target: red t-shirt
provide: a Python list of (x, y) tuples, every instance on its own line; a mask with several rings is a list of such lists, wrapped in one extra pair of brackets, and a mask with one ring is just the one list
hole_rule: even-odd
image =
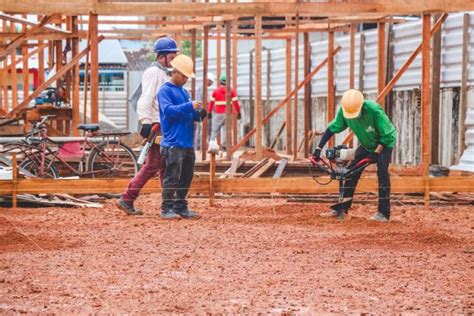
[[(227, 113), (226, 112), (226, 85), (222, 85), (213, 91), (208, 108), (208, 112), (211, 113), (215, 106), (215, 112), (219, 114)], [(239, 104), (235, 90), (231, 88), (231, 100), (236, 112), (240, 114), (240, 108)]]

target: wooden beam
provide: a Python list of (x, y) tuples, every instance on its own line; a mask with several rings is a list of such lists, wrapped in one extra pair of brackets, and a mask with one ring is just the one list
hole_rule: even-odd
[(365, 58), (365, 34), (361, 32), (360, 36), (359, 51), (359, 65), (358, 88), (360, 92), (364, 91), (364, 78), (365, 66), (364, 62)]
[(90, 14), (89, 17), (91, 29), (89, 30), (90, 36), (90, 54), (91, 58), (90, 75), (90, 100), (91, 112), (90, 116), (91, 120), (91, 123), (98, 123), (99, 119), (99, 74), (98, 45), (99, 41), (98, 40), (97, 26), (98, 14)]
[[(334, 32), (329, 32), (328, 37), (328, 65), (327, 88), (327, 123), (331, 122), (335, 116), (335, 98), (334, 75), (334, 56), (333, 52), (334, 48)], [(331, 147), (334, 145), (334, 137), (329, 140), (328, 146)]]
[[(238, 57), (238, 52), (237, 29), (237, 25), (236, 20), (233, 21), (232, 36), (232, 55), (231, 53), (232, 59), (232, 86), (237, 94), (238, 88), (238, 73), (237, 69)], [(232, 146), (236, 145), (238, 141), (238, 128), (237, 113), (232, 105), (233, 116), (232, 114)]]
[[(63, 75), (77, 63), (79, 62), (82, 57), (83, 57), (89, 52), (90, 46), (88, 46), (83, 50), (68, 63), (61, 68), (60, 71), (46, 81), (41, 85), (31, 94), (23, 100), (23, 102), (16, 107), (10, 112), (8, 113), (7, 117), (15, 117), (23, 111), (28, 106), (29, 102), (35, 98), (45, 89), (50, 86), (52, 82), (53, 82)], [(99, 41), (103, 40), (99, 37)]]
[[(3, 20), (21, 24), (25, 26), (27, 25), (32, 26), (38, 26), (38, 23), (36, 23), (26, 19), (25, 17), (21, 18), (20, 18), (10, 15), (5, 14), (0, 12), (0, 19)], [(70, 32), (53, 26), (45, 25), (41, 27), (46, 30), (52, 31), (58, 33), (64, 34), (67, 35), (72, 33)]]
[[(311, 106), (312, 102), (311, 95), (311, 82), (308, 82), (304, 87), (304, 135), (308, 135), (308, 133), (311, 129)], [(304, 32), (304, 72), (305, 78), (311, 71), (311, 45), (309, 35), (309, 33)], [(307, 159), (309, 152), (309, 140), (306, 136), (304, 139), (304, 151), (303, 156)]]
[[(56, 14), (54, 14), (49, 16), (45, 16), (41, 21), (41, 22), (34, 26), (29, 29), (28, 29), (23, 32), (16, 38), (12, 41), (5, 47), (0, 49), (0, 61), (4, 60), (8, 54), (12, 53), (25, 39), (28, 39), (28, 37), (36, 32), (56, 17)], [(11, 31), (14, 32), (14, 28), (12, 28)], [(14, 25), (13, 23), (10, 25)]]
[(462, 68), (461, 79), (460, 101), (459, 110), (459, 122), (460, 126), (459, 133), (459, 149), (458, 154), (460, 158), (466, 146), (465, 142), (466, 126), (467, 104), (467, 95), (468, 73), (469, 51), (469, 31), (470, 17), (469, 13), (465, 13), (463, 17), (463, 34), (462, 55), (462, 59), (461, 70)]
[[(378, 60), (377, 67), (377, 75), (378, 81), (377, 79), (378, 94), (380, 95), (383, 90), (385, 86), (386, 72), (386, 29), (385, 24), (385, 22), (378, 23), (378, 46), (377, 62)], [(383, 108), (385, 104), (385, 97), (378, 102)]]
[[(72, 122), (73, 136), (79, 136), (79, 131), (77, 127), (80, 123), (81, 118), (80, 117), (80, 94), (79, 90), (80, 86), (80, 70), (79, 63), (76, 63), (73, 70), (73, 85), (72, 101), (73, 113)], [(71, 48), (72, 58), (78, 55), (79, 51), (79, 39), (73, 39), (72, 41)], [(72, 20), (72, 33), (74, 34), (78, 32), (78, 28), (77, 21), (78, 17), (73, 15)]]
[[(433, 61), (432, 72), (432, 97), (431, 95), (432, 103), (432, 124), (431, 133), (432, 143), (431, 152), (432, 164), (439, 164), (439, 135), (440, 129), (439, 125), (440, 119), (440, 91), (441, 69), (441, 60), (442, 38), (442, 32), (439, 32), (434, 35), (432, 40), (433, 44), (433, 48), (432, 57)], [(436, 16), (439, 18), (440, 15)]]
[(232, 160), (231, 144), (232, 144), (232, 130), (233, 117), (232, 112), (233, 104), (231, 94), (231, 21), (225, 21), (225, 32), (226, 40), (225, 44), (226, 64), (226, 122), (225, 126), (226, 132), (226, 156), (227, 160)]
[(431, 14), (423, 14), (422, 35), (422, 109), (421, 113), (422, 117), (421, 131), (422, 141), (422, 163), (424, 171), (425, 181), (425, 196), (424, 194), (425, 202), (425, 207), (429, 207), (429, 167), (431, 160), (431, 141), (430, 137), (431, 125), (430, 117), (431, 113), (430, 85), (431, 51), (431, 36), (430, 32), (431, 24)]
[(407, 4), (406, 0), (375, 0), (368, 2), (355, 1), (338, 3), (323, 2), (287, 3), (263, 3), (259, 2), (249, 3), (181, 3), (136, 2), (128, 1), (103, 2), (75, 0), (66, 1), (48, 0), (26, 0), (20, 1), (0, 0), (0, 6), (4, 12), (11, 12), (33, 14), (42, 14), (61, 13), (69, 15), (86, 15), (90, 13), (101, 15), (124, 16), (216, 16), (229, 15), (252, 16), (260, 15), (269, 16), (283, 16), (287, 14), (305, 14), (317, 17), (331, 17), (350, 16), (356, 14), (379, 15), (401, 15), (418, 14), (422, 12), (451, 12), (470, 11), (474, 10), (474, 2), (464, 0), (452, 0), (448, 2), (444, 0), (414, 1)]
[[(208, 107), (208, 90), (207, 81), (208, 75), (207, 77), (209, 54), (208, 56), (209, 46), (208, 34), (209, 32), (209, 27), (205, 26), (203, 31), (204, 37), (202, 44), (203, 68), (203, 106), (207, 111)], [(208, 145), (207, 141), (208, 118), (205, 118), (202, 123), (201, 144), (201, 156), (202, 160), (206, 160), (207, 150)], [(215, 80), (219, 80), (218, 78)]]
[[(299, 100), (298, 93), (295, 94), (293, 109), (293, 149), (293, 158), (295, 161), (298, 157), (298, 106)], [(296, 88), (298, 86), (299, 78), (299, 16), (296, 14), (295, 48), (294, 65), (294, 82)]]
[[(29, 91), (29, 74), (28, 57), (27, 59), (28, 53), (28, 49), (25, 45), (22, 48), (22, 63), (23, 89), (23, 98), (24, 98), (28, 97)], [(25, 31), (26, 33), (26, 25), (23, 25), (22, 29), (24, 33)]]
[[(18, 102), (18, 91), (17, 87), (18, 79), (17, 75), (16, 64), (12, 62), (10, 69), (10, 79), (11, 89), (12, 109), (13, 109), (17, 106)], [(16, 60), (16, 49), (12, 49), (10, 53), (10, 60), (12, 61)], [(13, 31), (15, 30), (15, 25), (12, 21), (12, 23), (10, 23), (10, 30)], [(0, 49), (0, 53), (1, 55), (1, 51)], [(6, 56), (5, 54), (5, 58), (6, 60)], [(13, 42), (9, 43), (12, 44)], [(1, 57), (0, 60), (1, 62)]]
[(350, 34), (350, 54), (349, 75), (349, 87), (350, 89), (354, 89), (355, 69), (355, 41), (356, 25), (355, 23), (351, 23)]
[[(326, 57), (309, 75), (305, 77), (303, 81), (301, 81), (295, 89), (289, 94), (271, 111), (262, 119), (262, 125), (268, 123), (271, 117), (278, 112), (281, 108), (287, 104), (288, 100), (292, 98), (299, 90), (302, 87), (327, 64), (328, 58)], [(232, 148), (233, 153), (234, 152), (249, 140), (252, 135), (256, 132), (255, 128), (254, 128), (248, 132), (237, 145)], [(333, 52), (333, 55), (335, 55), (342, 49), (339, 45)]]
[(262, 141), (263, 124), (262, 123), (262, 90), (261, 83), (262, 71), (262, 67), (261, 63), (262, 59), (261, 52), (262, 54), (262, 43), (261, 36), (262, 24), (261, 26), (262, 18), (261, 14), (255, 17), (256, 21), (256, 34), (257, 38), (255, 44), (255, 53), (256, 57), (255, 66), (255, 115), (256, 126), (254, 128), (256, 134), (255, 139), (255, 143), (256, 159), (258, 160), (262, 159), (263, 154)]
[[(400, 68), (378, 96), (376, 101), (379, 102), (391, 91), (400, 78), (408, 68), (415, 59), (422, 49), (422, 44), (420, 44)], [(431, 37), (439, 31), (443, 23), (447, 19), (448, 15), (447, 14), (443, 14), (436, 23), (431, 30), (430, 35)], [(352, 131), (346, 138), (343, 143), (346, 144), (350, 142), (354, 135)]]
[[(292, 125), (291, 98), (287, 99), (286, 108), (286, 151), (287, 155), (292, 155)], [(286, 49), (286, 67), (285, 65), (286, 78), (285, 82), (286, 88), (286, 95), (291, 95), (291, 53), (292, 43), (291, 39), (287, 39), (285, 47)]]

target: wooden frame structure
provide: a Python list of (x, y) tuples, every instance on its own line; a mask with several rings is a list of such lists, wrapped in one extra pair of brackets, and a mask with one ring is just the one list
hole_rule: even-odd
[[(236, 136), (235, 124), (227, 124), (227, 142), (234, 145), (227, 147), (227, 158), (231, 159), (233, 153), (254, 135), (257, 159), (262, 156), (262, 127), (284, 106), (286, 118), (279, 134), (286, 128), (287, 153), (298, 159), (298, 90), (305, 86), (304, 135), (308, 135), (311, 123), (308, 117), (311, 113), (308, 99), (311, 78), (324, 66), (328, 65), (328, 121), (335, 116), (334, 63), (333, 59), (340, 49), (334, 45), (334, 32), (350, 31), (350, 87), (354, 86), (354, 69), (355, 29), (357, 23), (370, 22), (378, 23), (378, 88), (379, 96), (377, 100), (383, 106), (385, 97), (420, 52), (423, 60), (422, 83), (422, 144), (424, 179), (423, 191), (427, 201), (434, 182), (427, 177), (431, 154), (430, 121), (431, 94), (430, 89), (430, 40), (440, 29), (448, 13), (474, 10), (474, 2), (465, 0), (412, 2), (408, 5), (406, 0), (380, 0), (335, 2), (261, 1), (240, 3), (236, 1), (198, 2), (172, 2), (96, 1), (71, 0), (66, 2), (51, 0), (26, 0), (20, 1), (0, 0), (0, 40), (0, 114), (11, 118), (17, 116), (33, 98), (52, 82), (64, 76), (67, 96), (72, 100), (72, 130), (86, 118), (79, 118), (79, 60), (86, 55), (85, 73), (85, 99), (90, 86), (90, 123), (98, 122), (99, 81), (98, 74), (98, 44), (102, 38), (147, 40), (174, 33), (179, 39), (191, 39), (194, 59), (197, 40), (203, 39), (203, 78), (207, 79), (208, 55), (208, 40), (213, 39), (226, 39), (226, 74), (235, 80), (237, 68), (235, 54), (238, 40), (255, 39), (255, 76), (256, 80), (255, 127), (239, 141)], [(423, 31), (422, 42), (386, 85), (385, 61), (387, 24), (400, 20), (393, 15), (419, 14), (423, 19)], [(264, 39), (281, 40), (286, 42), (286, 60), (287, 96), (278, 106), (263, 117), (261, 98), (262, 55), (262, 43)], [(28, 79), (24, 79), (24, 100), (19, 103), (16, 85), (12, 85), (12, 105), (9, 104), (7, 79), (10, 72), (11, 82), (16, 82), (16, 64), (20, 62), (27, 68), (28, 58), (36, 53), (39, 57), (40, 86), (34, 91), (28, 91)], [(310, 32), (328, 32), (328, 57), (312, 70), (308, 60), (309, 36)], [(291, 44), (298, 46), (302, 32), (305, 48), (305, 79), (298, 83), (298, 52), (295, 48), (294, 89), (291, 89)], [(49, 54), (49, 68), (56, 64), (56, 74), (46, 81), (44, 77), (43, 53), (46, 48)], [(144, 20), (119, 19), (113, 22), (102, 17), (111, 16), (147, 16)], [(39, 23), (31, 22), (17, 15), (37, 14)], [(72, 52), (71, 60), (64, 60), (63, 40)], [(79, 53), (78, 44), (79, 39), (87, 39), (87, 48)], [(205, 140), (207, 121), (203, 125), (203, 159), (206, 159)], [(122, 27), (113, 30), (103, 30), (100, 25), (115, 24)], [(443, 14), (431, 28), (431, 19), (434, 12)], [(24, 53), (21, 59), (17, 60), (16, 47), (22, 47)], [(147, 26), (141, 29), (127, 29), (129, 24)], [(203, 84), (204, 104), (208, 95), (207, 86)], [(309, 148), (308, 141), (304, 138), (304, 151), (306, 156)], [(78, 26), (88, 23), (87, 31), (80, 31)], [(239, 29), (240, 25), (250, 26), (247, 30)], [(220, 33), (224, 25), (226, 30), (224, 36)], [(276, 30), (266, 26), (282, 26)], [(220, 75), (220, 60), (216, 75)], [(17, 31), (18, 24), (22, 26), (21, 32)], [(219, 43), (217, 55), (221, 56)], [(90, 83), (86, 81), (90, 71)], [(217, 190), (220, 182), (216, 179)], [(350, 135), (345, 142), (352, 140)], [(87, 21), (81, 16), (88, 16)], [(228, 118), (233, 114), (228, 112)]]

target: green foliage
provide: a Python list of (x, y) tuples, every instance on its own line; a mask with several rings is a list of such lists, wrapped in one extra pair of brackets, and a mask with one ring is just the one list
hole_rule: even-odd
[[(182, 43), (182, 53), (184, 53), (186, 55), (191, 56), (191, 41), (189, 40), (184, 40)], [(200, 58), (201, 57), (202, 45), (202, 41), (197, 41), (196, 44), (196, 58)]]

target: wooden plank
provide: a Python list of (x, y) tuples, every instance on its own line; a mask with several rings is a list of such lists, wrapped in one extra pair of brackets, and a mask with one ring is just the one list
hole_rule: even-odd
[[(382, 23), (378, 23), (378, 41), (377, 45), (378, 49), (377, 60), (377, 82), (378, 94), (380, 94), (385, 86), (386, 70), (386, 26), (384, 22), (380, 22)], [(385, 97), (378, 102), (383, 108), (385, 104)]]
[[(18, 93), (17, 86), (18, 80), (16, 67), (15, 63), (12, 63), (10, 69), (10, 73), (11, 93), (12, 107), (13, 109), (17, 106), (18, 102)], [(12, 61), (16, 60), (16, 48), (11, 51), (10, 57)], [(15, 25), (14, 23), (10, 23), (11, 32), (15, 30)]]
[[(287, 154), (290, 155), (292, 154), (292, 133), (291, 135), (292, 127), (292, 121), (291, 102), (291, 98), (288, 98), (286, 105), (286, 151)], [(291, 45), (292, 47), (291, 39), (287, 39), (285, 47), (286, 51), (286, 64), (285, 69), (286, 75), (286, 79), (285, 83), (286, 87), (286, 95), (291, 95)]]
[[(54, 75), (41, 85), (30, 95), (20, 104), (10, 112), (8, 113), (8, 117), (14, 117), (21, 113), (28, 106), (29, 102), (35, 98), (45, 89), (50, 86), (52, 82), (53, 82), (63, 75), (68, 70), (73, 67), (77, 63), (78, 63), (81, 58), (87, 54), (90, 48), (88, 45), (83, 51), (76, 56), (67, 64), (62, 67), (59, 72)], [(98, 39), (102, 41), (102, 38)]]
[[(298, 147), (297, 149), (298, 143), (298, 107), (299, 99), (298, 92), (295, 93), (293, 108), (293, 142), (293, 159), (296, 160), (298, 156)], [(294, 66), (294, 78), (295, 90), (298, 86), (299, 78), (299, 17), (300, 16), (296, 15), (296, 22), (295, 43)]]
[(261, 160), (254, 166), (246, 172), (244, 174), (242, 177), (247, 178), (251, 176), (253, 174), (264, 165), (265, 165), (269, 158), (267, 157), (266, 157)]
[(350, 53), (349, 74), (349, 87), (350, 89), (354, 89), (355, 65), (355, 41), (356, 25), (355, 23), (351, 23), (350, 34)]
[[(29, 74), (28, 57), (27, 59), (28, 53), (28, 47), (24, 45), (23, 44), (22, 51), (22, 61), (23, 91), (23, 98), (27, 97), (29, 93)], [(26, 25), (23, 25), (22, 30), (24, 32), (26, 32)], [(23, 18), (26, 18), (26, 15), (23, 15)]]
[[(400, 78), (408, 68), (415, 59), (422, 49), (422, 44), (420, 44), (400, 68), (378, 96), (376, 101), (379, 102), (391, 91)], [(442, 25), (449, 15), (443, 14), (433, 27), (431, 30), (430, 35), (431, 37), (439, 31)], [(346, 144), (350, 142), (354, 135), (352, 131), (345, 139), (343, 143)]]
[[(312, 101), (311, 94), (312, 90), (310, 81), (304, 86), (304, 135), (306, 135), (310, 132), (312, 123), (311, 120), (312, 113), (311, 112), (311, 105)], [(309, 33), (304, 33), (304, 71), (305, 77), (310, 73), (311, 69), (311, 45), (309, 35)], [(304, 139), (304, 148), (303, 157), (307, 158), (309, 153), (309, 144), (308, 139), (306, 136)]]
[[(262, 58), (261, 54), (262, 52), (262, 42), (261, 38), (262, 24), (262, 16), (260, 15), (255, 16), (256, 22), (256, 27), (255, 25), (256, 33), (255, 52), (256, 56), (255, 65), (255, 76), (256, 80), (255, 85), (255, 118), (256, 124), (255, 128), (256, 134), (255, 139), (255, 143), (256, 159), (262, 159), (262, 150), (263, 152), (262, 143), (263, 129), (262, 114), (263, 116), (262, 107), (262, 89), (261, 85), (262, 69), (262, 64), (261, 66)], [(233, 147), (231, 152), (234, 152)]]
[(260, 168), (253, 173), (250, 177), (251, 178), (258, 178), (261, 176), (268, 170), (272, 167), (275, 162), (275, 160), (271, 158), (269, 158), (267, 162)]
[(69, 15), (86, 15), (91, 12), (101, 15), (126, 16), (199, 16), (216, 16), (229, 15), (252, 16), (258, 15), (273, 16), (282, 16), (292, 13), (317, 17), (331, 17), (350, 16), (355, 14), (362, 15), (399, 15), (420, 14), (420, 12), (451, 12), (470, 11), (474, 10), (474, 2), (464, 0), (452, 0), (448, 2), (444, 0), (414, 1), (407, 4), (407, 0), (381, 0), (334, 3), (328, 2), (314, 2), (296, 3), (292, 2), (264, 3), (260, 2), (248, 3), (188, 3), (158, 2), (143, 2), (121, 1), (108, 2), (72, 0), (68, 1), (46, 0), (26, 0), (20, 1), (0, 0), (0, 6), (4, 12), (10, 12), (36, 14), (49, 14), (57, 12)]
[(365, 68), (364, 64), (365, 56), (365, 34), (361, 32), (360, 36), (359, 51), (359, 67), (358, 88), (360, 92), (364, 91), (364, 76)]
[(466, 128), (467, 102), (467, 89), (468, 79), (469, 45), (469, 31), (470, 17), (469, 13), (465, 13), (463, 19), (463, 34), (462, 55), (462, 59), (461, 70), (462, 68), (461, 79), (460, 104), (459, 109), (459, 122), (460, 126), (459, 133), (459, 145), (458, 156), (460, 157), (464, 151), (466, 146), (465, 141)]
[(231, 166), (225, 171), (223, 175), (220, 176), (220, 178), (228, 178), (226, 177), (232, 178), (234, 173), (236, 173), (238, 169), (245, 161), (239, 157), (234, 157), (232, 161)]
[[(433, 44), (432, 61), (433, 61), (432, 70), (432, 87), (431, 100), (432, 100), (431, 133), (432, 143), (431, 152), (432, 164), (439, 164), (439, 134), (440, 128), (439, 124), (440, 120), (440, 91), (441, 69), (441, 62), (442, 32), (439, 32), (434, 35), (432, 40)], [(437, 15), (438, 18), (441, 15)]]
[(431, 20), (431, 14), (423, 14), (422, 37), (422, 109), (421, 113), (422, 117), (422, 126), (421, 130), (422, 136), (422, 163), (424, 171), (425, 181), (424, 198), (425, 196), (425, 207), (429, 207), (429, 165), (431, 161), (431, 136), (430, 138), (431, 124), (430, 118), (431, 112), (430, 86), (431, 50), (430, 36)]
[(210, 156), (210, 170), (209, 175), (210, 173), (209, 180), (209, 202), (210, 206), (215, 206), (215, 194), (214, 196), (215, 191), (214, 187), (215, 177), (216, 161), (216, 157), (215, 153), (211, 153)]
[[(323, 68), (323, 66), (327, 64), (329, 58), (325, 58), (317, 67), (313, 69), (313, 70), (303, 81), (299, 83), (297, 87), (288, 95), (271, 111), (263, 119), (262, 124), (268, 123), (270, 118), (276, 113), (284, 106), (285, 106), (288, 101), (292, 96), (296, 94), (299, 89)], [(245, 144), (255, 132), (255, 128), (254, 128), (248, 132), (237, 145), (232, 148), (233, 153), (244, 144)], [(333, 55), (335, 55), (342, 49), (339, 45), (333, 52)]]
[(17, 207), (17, 202), (18, 184), (18, 172), (17, 157), (15, 153), (13, 153), (12, 156), (12, 207), (15, 208)]
[[(329, 32), (328, 37), (328, 51), (327, 49), (328, 57), (328, 65), (327, 88), (328, 92), (327, 97), (327, 123), (331, 122), (335, 116), (335, 98), (334, 75), (334, 56), (333, 52), (334, 48), (334, 32)], [(329, 140), (328, 146), (330, 147), (334, 146), (334, 137)]]
[(98, 123), (99, 111), (99, 74), (98, 45), (99, 43), (97, 30), (97, 26), (98, 14), (90, 14), (89, 18), (91, 21), (89, 33), (90, 33), (90, 53), (91, 57), (90, 76), (90, 98), (91, 114), (90, 112), (91, 123)]
[[(38, 26), (39, 24), (26, 19), (24, 15), (23, 18), (19, 18), (14, 16), (5, 14), (0, 12), (0, 20), (10, 21), (15, 23), (19, 23), (25, 26), (27, 25), (32, 26)], [(53, 26), (45, 25), (40, 28), (67, 35), (71, 34), (71, 32)]]
[(231, 160), (232, 158), (231, 146), (232, 142), (232, 132), (233, 114), (232, 116), (233, 108), (233, 104), (231, 94), (231, 81), (232, 83), (231, 74), (231, 21), (225, 21), (225, 30), (226, 40), (225, 44), (226, 64), (226, 122), (225, 126), (226, 132), (226, 156), (227, 160)]
[[(208, 98), (207, 73), (209, 57), (209, 42), (208, 37), (209, 31), (209, 27), (205, 26), (203, 31), (204, 35), (204, 39), (202, 45), (203, 53), (202, 51), (203, 57), (203, 89), (203, 106), (207, 111), (208, 107), (208, 102), (209, 96)], [(202, 160), (206, 160), (207, 151), (208, 145), (207, 140), (208, 118), (205, 118), (202, 123), (201, 142), (201, 156)], [(219, 81), (218, 77), (216, 80)]]
[(280, 179), (286, 166), (288, 162), (288, 159), (286, 158), (282, 158), (279, 162), (279, 164), (273, 176), (274, 179)]
[[(78, 62), (74, 67), (73, 75), (73, 79), (72, 108), (73, 106), (72, 124), (73, 136), (79, 136), (79, 131), (77, 127), (80, 123), (80, 95), (79, 91), (80, 85), (80, 68)], [(72, 39), (71, 51), (73, 59), (79, 52), (79, 39)], [(72, 16), (72, 33), (74, 34), (78, 33), (77, 16)]]
[[(232, 86), (235, 91), (238, 91), (238, 73), (237, 69), (238, 57), (238, 43), (237, 39), (238, 31), (238, 27), (237, 20), (234, 20), (232, 30), (232, 69)], [(238, 126), (237, 113), (232, 105), (233, 116), (232, 114), (232, 146), (236, 145), (238, 141)]]

